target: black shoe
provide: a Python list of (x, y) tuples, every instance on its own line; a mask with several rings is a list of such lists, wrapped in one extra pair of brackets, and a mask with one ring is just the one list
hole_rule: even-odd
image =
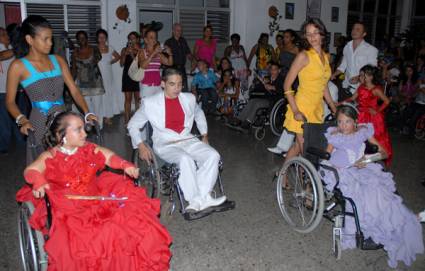
[(375, 243), (370, 236), (369, 238), (365, 239), (362, 243), (361, 249), (364, 250), (375, 250), (382, 249), (383, 247), (383, 245)]

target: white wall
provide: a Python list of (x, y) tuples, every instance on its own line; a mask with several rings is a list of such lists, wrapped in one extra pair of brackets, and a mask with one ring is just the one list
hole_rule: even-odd
[[(329, 47), (330, 53), (335, 53), (335, 47), (333, 46), (334, 42), (334, 33), (340, 33), (344, 36), (347, 36), (347, 31), (346, 26), (347, 28), (348, 6), (348, 0), (322, 0), (321, 19), (325, 25), (327, 30), (331, 34), (331, 38)], [(331, 22), (331, 15), (332, 7), (339, 7), (339, 22)]]
[[(268, 8), (273, 5), (277, 7), (282, 18), (280, 21), (280, 30), (291, 28), (296, 31), (300, 30), (302, 24), (306, 18), (307, 0), (261, 0), (233, 0), (231, 8), (231, 33), (239, 33), (241, 37), (241, 44), (243, 44), (248, 52), (256, 43), (261, 32), (269, 33), (268, 25), (271, 19), (268, 15)], [(345, 35), (347, 22), (348, 0), (322, 0), (321, 9), (321, 18), (331, 34), (331, 52), (336, 51), (333, 47), (333, 32), (339, 32)], [(294, 20), (285, 19), (285, 2), (294, 3)], [(331, 6), (338, 7), (340, 10), (338, 23), (331, 23)], [(270, 38), (270, 43), (275, 46), (275, 36)]]
[[(277, 7), (282, 17), (280, 21), (280, 29), (283, 30), (289, 28), (291, 28), (297, 31), (300, 27), (306, 16), (306, 0), (300, 0), (287, 1), (277, 0), (265, 0), (261, 1), (255, 0), (233, 0), (231, 11), (232, 20), (231, 20), (233, 28), (231, 30), (232, 33), (239, 33), (241, 37), (241, 44), (245, 46), (246, 50), (249, 51), (257, 42), (259, 36), (261, 32), (269, 33), (268, 25), (271, 19), (268, 15), (268, 8), (273, 5)], [(285, 2), (291, 2), (295, 3), (294, 20), (286, 20), (284, 17), (284, 12)], [(275, 45), (275, 36), (269, 40), (271, 44)]]
[[(102, 0), (102, 26), (107, 30), (109, 38), (109, 45), (120, 53), (122, 48), (126, 46), (128, 33), (134, 31), (138, 31), (137, 18), (138, 14), (135, 0)], [(118, 20), (115, 13), (117, 7), (126, 4), (130, 12), (131, 24)], [(113, 65), (113, 81), (115, 84), (115, 88), (117, 91), (121, 91), (122, 73), (122, 69), (118, 63)], [(113, 25), (118, 21), (118, 25), (117, 29), (113, 29)], [(119, 104), (122, 105), (121, 109), (123, 109), (123, 101), (118, 101)]]

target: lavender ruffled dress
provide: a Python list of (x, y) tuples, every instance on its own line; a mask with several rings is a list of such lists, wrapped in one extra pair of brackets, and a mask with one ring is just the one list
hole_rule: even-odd
[[(338, 134), (335, 127), (330, 127), (325, 135), (328, 141), (334, 148), (329, 161), (338, 171), (340, 180), (339, 187), (344, 196), (352, 198), (356, 204), (361, 228), (366, 239), (370, 237), (376, 242), (383, 245), (388, 254), (388, 263), (391, 268), (397, 267), (397, 261), (402, 261), (409, 266), (415, 259), (417, 254), (424, 253), (424, 247), (422, 233), (422, 228), (415, 214), (408, 209), (402, 202), (402, 198), (394, 193), (396, 189), (392, 174), (384, 171), (381, 165), (374, 163), (369, 164), (364, 168), (350, 167), (363, 156), (365, 147), (364, 142), (373, 136), (374, 132), (372, 124), (368, 124), (359, 127), (356, 133), (348, 135)], [(353, 218), (347, 216), (342, 238), (342, 249), (356, 248), (355, 235), (356, 230)], [(327, 189), (331, 191), (337, 182), (332, 173), (322, 168), (320, 172), (323, 177)], [(347, 211), (351, 211), (351, 205), (347, 202)]]

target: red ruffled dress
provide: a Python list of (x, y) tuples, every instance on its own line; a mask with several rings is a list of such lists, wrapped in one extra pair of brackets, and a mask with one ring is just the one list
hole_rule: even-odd
[[(45, 244), (45, 249), (48, 254), (49, 270), (91, 270), (123, 270), (127, 271), (138, 270), (168, 270), (171, 254), (169, 248), (172, 240), (166, 228), (160, 224), (158, 217), (160, 210), (160, 201), (156, 199), (151, 199), (146, 196), (144, 189), (136, 187), (129, 178), (109, 172), (104, 172), (96, 177), (96, 173), (105, 168), (105, 156), (100, 152), (95, 153), (96, 145), (89, 143), (79, 148), (74, 155), (67, 155), (56, 151), (53, 158), (45, 159), (46, 168), (44, 175), (49, 184), (51, 189), (47, 191), (52, 208), (52, 226), (48, 232), (49, 238)], [(16, 198), (18, 202), (32, 201), (36, 208), (30, 220), (33, 228), (46, 232), (45, 226), (47, 214), (44, 201), (36, 199), (32, 196), (31, 188), (27, 185), (18, 191)], [(104, 196), (129, 197), (123, 201), (71, 200), (64, 196), (68, 194), (79, 195), (100, 195)]]
[[(386, 151), (388, 155), (388, 157), (385, 162), (388, 167), (391, 163), (392, 157), (392, 146), (389, 135), (388, 131), (385, 124), (385, 117), (383, 112), (379, 112), (378, 97), (373, 94), (372, 90), (367, 89), (364, 85), (360, 85), (357, 91), (358, 95), (357, 99), (359, 112), (358, 119), (358, 123), (372, 123), (374, 128), (374, 136), (376, 139)], [(377, 113), (373, 116), (369, 111), (369, 109), (374, 109)]]

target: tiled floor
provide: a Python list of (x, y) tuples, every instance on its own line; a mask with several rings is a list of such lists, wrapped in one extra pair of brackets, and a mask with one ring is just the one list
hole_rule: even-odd
[[(173, 270), (363, 270), (390, 270), (386, 262), (385, 251), (364, 251), (356, 250), (344, 251), (341, 261), (336, 261), (331, 252), (331, 224), (325, 220), (313, 233), (303, 235), (292, 231), (285, 223), (278, 209), (275, 192), (275, 184), (272, 179), (274, 173), (282, 163), (282, 159), (267, 152), (266, 147), (272, 145), (276, 139), (269, 132), (265, 140), (261, 142), (256, 141), (252, 134), (240, 134), (230, 130), (221, 123), (210, 119), (210, 142), (220, 153), (224, 162), (223, 178), (226, 192), (229, 198), (236, 201), (237, 206), (235, 210), (224, 213), (215, 214), (198, 221), (186, 222), (178, 212), (164, 222), (175, 240), (172, 246), (173, 257), (171, 264)], [(14, 196), (18, 188), (23, 184), (22, 175), (24, 164), (24, 149), (14, 148), (8, 156), (0, 156), (0, 217), (0, 270), (20, 270), (16, 218), (17, 207)], [(419, 179), (425, 176), (425, 142), (407, 139), (394, 134), (393, 141), (395, 156), (391, 170), (394, 174), (398, 189), (406, 204), (415, 212), (425, 208), (425, 187), (420, 185)], [(114, 118), (115, 125), (104, 129), (105, 145), (121, 155), (130, 158), (131, 152), (129, 139), (126, 135), (121, 119)], [(425, 270), (425, 255), (420, 255), (410, 269), (401, 264), (398, 270)]]

